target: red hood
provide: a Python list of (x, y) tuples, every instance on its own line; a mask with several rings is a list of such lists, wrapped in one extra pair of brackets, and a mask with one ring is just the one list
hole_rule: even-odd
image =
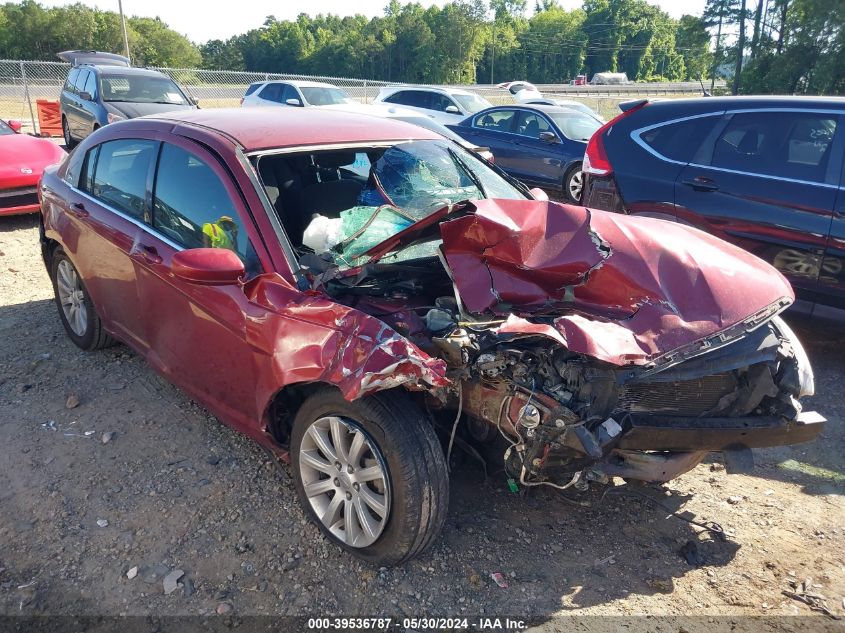
[[(790, 284), (774, 268), (747, 252), (710, 235), (682, 225), (649, 218), (639, 218), (550, 202), (499, 200), (474, 201), (475, 212), (440, 223), (445, 256), (467, 311), (477, 314), (511, 315), (498, 332), (502, 334), (540, 334), (554, 338), (571, 350), (613, 363), (643, 365), (652, 362), (672, 362), (665, 355), (677, 351), (681, 357), (732, 338), (734, 328), (743, 331), (767, 319), (795, 300)], [(532, 314), (561, 315), (554, 320), (554, 326), (532, 323), (520, 317)]]
[(7, 188), (36, 184), (45, 167), (61, 161), (66, 154), (63, 149), (51, 141), (22, 134), (0, 135), (0, 187)]

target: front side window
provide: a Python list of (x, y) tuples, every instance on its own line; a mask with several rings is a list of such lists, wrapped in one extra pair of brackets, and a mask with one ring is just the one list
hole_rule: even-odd
[(553, 113), (549, 115), (565, 137), (571, 140), (585, 142), (589, 141), (590, 137), (603, 125), (598, 120), (593, 117), (574, 112), (560, 113)]
[(107, 74), (101, 77), (101, 84), (103, 101), (114, 102), (153, 103), (181, 105), (190, 105), (178, 86), (170, 79), (164, 76)]
[(751, 112), (735, 114), (715, 143), (711, 166), (750, 173), (817, 182), (824, 182), (834, 136), (838, 122), (838, 116), (824, 113), (782, 112)]
[(93, 196), (115, 209), (139, 220), (144, 220), (146, 185), (150, 164), (155, 154), (156, 142), (148, 140), (122, 139), (104, 143), (100, 145), (90, 191)]
[(83, 90), (89, 94), (93, 100), (97, 95), (96, 84), (97, 82), (96, 75), (93, 71), (89, 71), (88, 77), (85, 84)]
[(430, 109), (444, 112), (451, 106), (460, 110), (452, 99), (445, 95), (437, 93), (431, 93), (431, 102)]
[(262, 99), (280, 103), (282, 103), (282, 85), (277, 83), (270, 83), (265, 86), (259, 94)]
[(0, 136), (5, 135), (11, 135), (16, 133), (10, 128), (6, 122), (0, 120)]
[(301, 98), (296, 89), (292, 85), (288, 84), (284, 84), (281, 96), (281, 101), (286, 104), (289, 99), (295, 99), (297, 102), (302, 103)]
[(186, 248), (227, 248), (238, 254), (248, 270), (254, 271), (257, 265), (257, 258), (226, 188), (214, 170), (200, 158), (184, 149), (165, 143), (162, 148), (156, 175), (153, 205), (153, 227), (167, 237)]
[[(98, 145), (89, 150), (86, 154), (80, 172), (78, 183), (78, 188), (89, 193), (93, 193), (94, 183), (94, 175), (97, 159), (99, 152), (100, 146)], [(71, 181), (72, 186), (75, 183)]]
[(705, 139), (719, 119), (719, 116), (705, 116), (667, 124), (647, 131), (641, 134), (641, 139), (650, 147), (660, 154), (670, 159), (685, 162), (690, 162)]
[(87, 81), (90, 71), (86, 69), (81, 69), (78, 75), (76, 76), (74, 84), (74, 90), (76, 93), (80, 93), (84, 91), (85, 84)]
[(542, 116), (532, 112), (521, 111), (515, 131), (519, 135), (537, 139), (542, 132), (553, 132), (550, 123)]
[(496, 110), (477, 116), (473, 122), (473, 127), (501, 132), (511, 132), (516, 115), (516, 110)]

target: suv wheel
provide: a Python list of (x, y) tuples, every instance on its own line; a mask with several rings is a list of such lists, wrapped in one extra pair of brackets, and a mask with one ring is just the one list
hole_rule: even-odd
[(580, 161), (568, 170), (563, 180), (564, 185), (563, 189), (564, 197), (568, 203), (577, 204), (581, 203), (583, 192), (583, 175)]
[(76, 268), (62, 249), (58, 248), (53, 254), (51, 262), (51, 278), (53, 283), (56, 303), (62, 323), (70, 339), (79, 347), (85, 350), (94, 350), (112, 345), (116, 342), (105, 331)]
[(378, 393), (349, 403), (336, 389), (327, 388), (317, 392), (305, 401), (295, 416), (290, 447), (296, 488), (307, 514), (328, 538), (359, 557), (379, 565), (395, 565), (418, 555), (431, 545), (443, 526), (448, 508), (448, 476), (443, 452), (430, 422), (419, 407), (403, 392)]
[(62, 128), (65, 146), (68, 151), (72, 149), (76, 144), (76, 142), (73, 138), (70, 132), (66, 117), (62, 116)]

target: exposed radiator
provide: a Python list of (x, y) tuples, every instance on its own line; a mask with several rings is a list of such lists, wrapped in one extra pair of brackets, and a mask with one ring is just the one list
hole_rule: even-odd
[(736, 387), (736, 378), (732, 372), (707, 376), (693, 380), (677, 382), (629, 383), (620, 389), (616, 411), (633, 413), (645, 412), (694, 417), (717, 407), (722, 397), (733, 392)]

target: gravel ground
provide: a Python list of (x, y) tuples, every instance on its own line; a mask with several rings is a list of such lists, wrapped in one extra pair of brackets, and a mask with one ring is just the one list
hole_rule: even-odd
[[(629, 490), (620, 485), (604, 497), (598, 488), (579, 498), (590, 506), (573, 505), (561, 493), (539, 490), (525, 497), (509, 492), (501, 475), (488, 478), (470, 461), (453, 473), (451, 507), (443, 535), (429, 554), (396, 569), (379, 569), (364, 565), (325, 541), (299, 508), (288, 469), (250, 441), (226, 427), (149, 369), (143, 360), (121, 345), (96, 353), (81, 352), (64, 336), (38, 249), (36, 217), (0, 218), (0, 474), (0, 614), (269, 614), (518, 615), (544, 621), (556, 614), (706, 616), (811, 615), (810, 607), (781, 593), (806, 580), (834, 614), (845, 613), (845, 484), (842, 386), (845, 333), (821, 324), (797, 323), (817, 372), (817, 394), (808, 404), (830, 420), (822, 436), (811, 444), (756, 452), (757, 467), (753, 476), (727, 475), (720, 461), (708, 461), (667, 486)], [(644, 500), (642, 493), (688, 516), (721, 523), (729, 537), (723, 542)], [(181, 569), (174, 591), (165, 594), (166, 575)], [(700, 559), (691, 564), (678, 552), (690, 543)], [(815, 625), (839, 626), (821, 614), (814, 616)], [(509, 586), (501, 589), (490, 577), (500, 571)]]

